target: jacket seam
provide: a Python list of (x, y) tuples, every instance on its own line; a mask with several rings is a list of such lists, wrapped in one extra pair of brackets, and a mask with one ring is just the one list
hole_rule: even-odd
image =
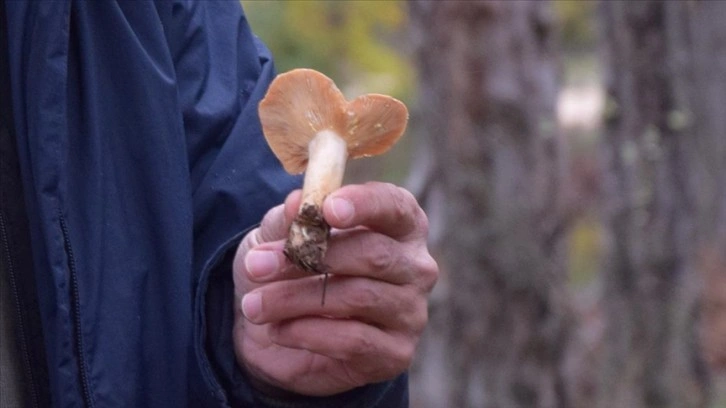
[(71, 299), (74, 327), (73, 329), (76, 340), (75, 344), (78, 361), (78, 368), (84, 403), (88, 407), (94, 407), (94, 401), (90, 386), (87, 361), (85, 355), (84, 337), (82, 331), (81, 306), (79, 285), (76, 266), (67, 226), (65, 219), (62, 214), (59, 214), (59, 219), (67, 261), (71, 282)]

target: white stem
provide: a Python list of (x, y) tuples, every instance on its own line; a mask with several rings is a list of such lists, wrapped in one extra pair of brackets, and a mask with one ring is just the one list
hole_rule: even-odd
[(324, 130), (317, 133), (309, 144), (309, 158), (304, 180), (303, 191), (303, 204), (309, 204), (321, 207), (324, 199), (327, 195), (341, 186), (347, 159), (347, 144), (341, 137), (331, 130)]

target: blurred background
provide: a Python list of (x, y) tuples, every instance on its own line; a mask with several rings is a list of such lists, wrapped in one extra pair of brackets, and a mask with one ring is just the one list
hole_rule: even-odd
[(349, 98), (371, 92), (390, 94), (404, 101), (412, 112), (408, 131), (400, 143), (387, 156), (351, 162), (347, 183), (381, 179), (403, 185), (416, 194), (432, 221), (430, 247), (443, 272), (430, 302), (430, 321), (410, 374), (412, 408), (473, 407), (679, 407), (726, 408), (726, 23), (726, 1), (675, 1), (243, 1), (251, 26), (275, 54), (278, 72), (304, 66), (329, 74)]

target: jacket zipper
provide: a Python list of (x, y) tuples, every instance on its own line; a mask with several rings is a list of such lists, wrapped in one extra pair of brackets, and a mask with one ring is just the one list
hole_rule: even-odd
[(79, 290), (79, 286), (77, 272), (67, 226), (65, 219), (60, 213), (59, 218), (70, 276), (71, 282), (71, 304), (74, 323), (74, 336), (76, 341), (75, 345), (78, 358), (80, 379), (84, 402), (85, 407), (92, 407), (94, 406), (89, 384), (86, 359), (83, 350), (85, 349), (81, 327), (81, 320)]
[(2, 249), (5, 255), (7, 272), (12, 293), (17, 329), (20, 334), (19, 338), (20, 342), (20, 350), (25, 376), (29, 384), (30, 402), (32, 407), (39, 408), (39, 400), (37, 388), (37, 383), (32, 369), (31, 360), (28, 348), (28, 341), (20, 301), (20, 296), (15, 275), (16, 273), (10, 246), (4, 213), (0, 211), (0, 240), (2, 243)]

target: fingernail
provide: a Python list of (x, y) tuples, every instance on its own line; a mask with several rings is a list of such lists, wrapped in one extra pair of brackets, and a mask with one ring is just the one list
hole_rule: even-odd
[(248, 320), (253, 321), (259, 317), (261, 313), (262, 304), (261, 301), (261, 295), (258, 293), (250, 293), (245, 295), (242, 299), (241, 305), (243, 313)]
[(263, 278), (272, 274), (279, 268), (279, 263), (277, 255), (271, 251), (267, 251), (251, 250), (247, 255), (245, 259), (245, 265), (249, 275), (254, 278)]
[(354, 208), (351, 202), (345, 199), (339, 198), (333, 198), (331, 203), (333, 215), (341, 222), (345, 222), (350, 220), (354, 214)]

